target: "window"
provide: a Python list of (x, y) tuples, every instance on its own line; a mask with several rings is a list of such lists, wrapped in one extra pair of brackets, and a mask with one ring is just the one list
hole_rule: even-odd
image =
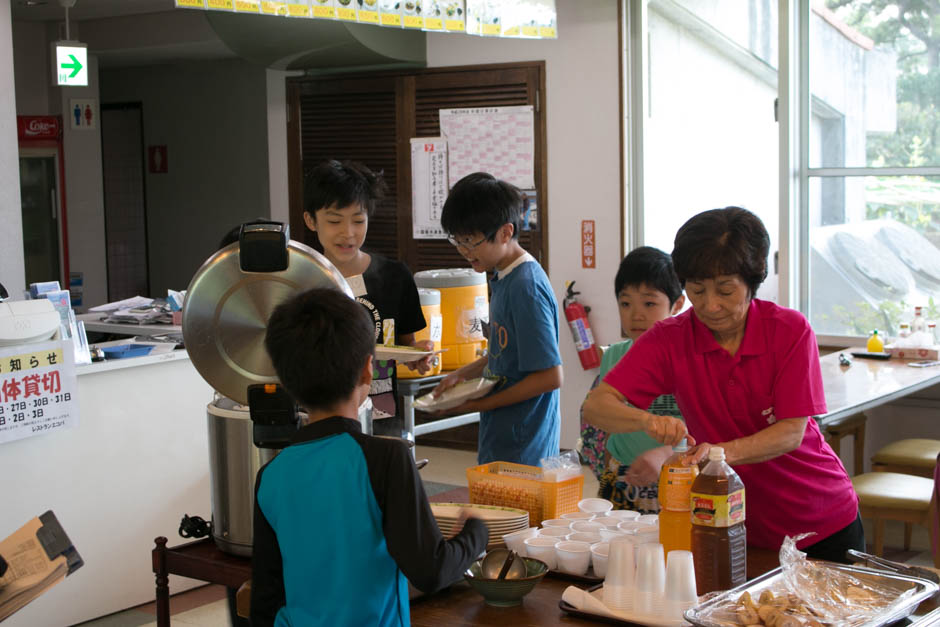
[(806, 150), (802, 181), (806, 215), (801, 234), (806, 244), (803, 274), (808, 284), (802, 304), (818, 336), (868, 335), (874, 327), (893, 336), (901, 322), (911, 320), (914, 305), (925, 306), (927, 318), (940, 319), (940, 94), (940, 14), (935, 3), (909, 3), (878, 0), (829, 0), (823, 5), (802, 0), (800, 18), (806, 20), (808, 38), (799, 48), (808, 52), (808, 93), (800, 102), (809, 112), (800, 131)]
[[(732, 205), (746, 207), (761, 217), (770, 233), (772, 250), (776, 249), (778, 226), (777, 126), (774, 119), (774, 102), (777, 91), (776, 54), (776, 0), (750, 0), (745, 11), (740, 0), (704, 1), (698, 0), (648, 0), (645, 11), (636, 2), (628, 2), (626, 8), (647, 24), (648, 45), (635, 48), (640, 59), (633, 58), (634, 72), (628, 84), (642, 95), (642, 126), (633, 130), (643, 146), (632, 157), (642, 160), (642, 198), (635, 198), (635, 226), (628, 249), (644, 243), (671, 252), (675, 234), (686, 220), (704, 210)], [(776, 299), (776, 279), (773, 272), (758, 294), (763, 298)], [(639, 142), (630, 142), (636, 151)]]

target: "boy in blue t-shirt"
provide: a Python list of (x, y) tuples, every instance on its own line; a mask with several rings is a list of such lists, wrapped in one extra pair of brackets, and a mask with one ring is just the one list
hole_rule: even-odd
[(441, 223), (451, 242), (476, 272), (494, 272), (491, 285), (488, 355), (449, 374), (433, 392), (438, 394), (461, 381), (483, 376), (500, 378), (493, 394), (465, 403), (451, 411), (455, 413), (481, 412), (477, 462), (506, 461), (537, 466), (541, 458), (558, 455), (560, 434), (559, 391), (563, 376), (558, 343), (559, 325), (557, 304), (546, 274), (539, 264), (517, 241), (523, 215), (521, 193), (517, 188), (486, 173), (473, 173), (461, 179), (452, 189), (442, 209)]
[[(608, 434), (582, 419), (581, 454), (588, 462), (600, 482), (598, 496), (613, 501), (617, 509), (631, 509), (647, 513), (658, 513), (658, 479), (662, 464), (672, 454), (672, 447), (662, 445), (644, 432)], [(622, 331), (629, 339), (612, 345), (604, 352), (596, 385), (629, 349), (634, 341), (657, 322), (679, 313), (684, 305), (682, 287), (674, 270), (670, 256), (656, 248), (645, 246), (632, 251), (622, 260), (615, 278), (615, 294), (617, 298)], [(673, 395), (663, 395), (654, 400), (648, 410), (654, 414), (682, 417)]]

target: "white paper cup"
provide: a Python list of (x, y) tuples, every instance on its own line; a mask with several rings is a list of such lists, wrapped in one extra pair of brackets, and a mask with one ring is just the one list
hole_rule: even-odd
[(613, 503), (607, 499), (597, 498), (588, 498), (579, 501), (578, 506), (579, 511), (600, 514), (613, 510)]
[(600, 530), (606, 528), (604, 524), (592, 521), (578, 521), (572, 523), (570, 528), (574, 532), (580, 532), (599, 533)]
[(555, 545), (558, 569), (569, 574), (580, 575), (584, 575), (591, 561), (591, 550), (590, 546), (587, 542), (569, 541), (564, 541)]
[(638, 529), (632, 534), (628, 534), (631, 540), (637, 545), (654, 543), (652, 544), (658, 544), (660, 539), (659, 536), (659, 531), (658, 527), (651, 527), (647, 526), (646, 528)]
[(634, 608), (637, 613), (653, 617), (663, 615), (665, 577), (665, 564), (662, 544), (642, 544), (637, 547), (637, 559), (636, 592), (634, 599)]
[(571, 541), (588, 542), (586, 543), (593, 544), (603, 541), (599, 533), (587, 532), (574, 532), (566, 536), (566, 540)]
[(559, 518), (560, 519), (553, 519), (543, 520), (541, 524), (542, 527), (558, 527), (569, 528), (572, 523), (571, 520)]
[(639, 523), (634, 520), (626, 520), (619, 523), (617, 527), (619, 530), (625, 533), (636, 533), (637, 530), (644, 527), (650, 527), (642, 523)]
[(521, 555), (526, 555), (526, 548), (524, 543), (525, 539), (537, 536), (539, 530), (535, 526), (527, 529), (504, 535), (502, 537), (507, 547), (511, 550)]
[(631, 610), (636, 573), (635, 569), (634, 544), (623, 538), (617, 538), (609, 543), (608, 567), (603, 588), (603, 597), (605, 605), (613, 609), (626, 610)]
[(555, 538), (538, 536), (533, 538), (529, 538), (524, 541), (526, 548), (526, 556), (541, 560), (547, 564), (549, 569), (554, 570), (557, 564), (555, 549), (555, 545), (559, 540)]
[(564, 539), (571, 533), (571, 530), (567, 528), (557, 527), (547, 527), (539, 530), (539, 536), (557, 538), (556, 541)]
[(602, 578), (606, 577), (609, 553), (609, 543), (605, 542), (599, 542), (591, 545), (592, 565), (595, 576)]
[(606, 517), (614, 517), (619, 518), (623, 520), (634, 520), (638, 518), (641, 514), (639, 512), (632, 510), (611, 510), (606, 513)]
[(589, 521), (596, 517), (596, 514), (588, 512), (583, 512), (579, 511), (577, 512), (573, 512), (561, 514), (561, 518), (568, 520), (572, 522), (579, 521)]

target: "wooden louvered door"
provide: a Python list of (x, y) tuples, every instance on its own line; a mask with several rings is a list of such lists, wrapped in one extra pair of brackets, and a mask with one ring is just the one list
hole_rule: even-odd
[(439, 109), (532, 105), (535, 112), (535, 180), (538, 197), (538, 227), (520, 234), (520, 242), (548, 271), (545, 112), (539, 95), (544, 93), (544, 62), (521, 63), (441, 68), (325, 77), (288, 79), (288, 100), (291, 114), (288, 131), (289, 153), (290, 223), (293, 237), (312, 244), (316, 237), (305, 229), (302, 219), (302, 167), (330, 158), (359, 160), (374, 169), (384, 170), (390, 194), (371, 219), (365, 248), (404, 261), (412, 271), (449, 267), (464, 267), (468, 265), (447, 241), (412, 238), (410, 138), (439, 136)]

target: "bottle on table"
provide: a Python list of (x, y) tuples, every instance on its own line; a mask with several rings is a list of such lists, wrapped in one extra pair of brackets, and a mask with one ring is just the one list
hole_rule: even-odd
[(911, 332), (914, 333), (922, 332), (926, 332), (926, 322), (923, 316), (922, 311), (922, 307), (918, 306), (915, 306), (915, 312), (914, 317), (911, 323)]
[(936, 345), (938, 341), (936, 323), (932, 321), (927, 323), (927, 330), (928, 334), (934, 345)]
[(712, 591), (730, 589), (745, 582), (746, 574), (745, 486), (737, 474), (725, 461), (725, 455), (722, 447), (712, 447), (709, 452), (708, 463), (694, 481), (691, 490), (692, 520), (691, 543), (698, 596)]
[(899, 329), (898, 336), (901, 338), (905, 338), (909, 337), (911, 333), (910, 326), (908, 323), (899, 323)]
[(871, 336), (867, 340), (867, 352), (877, 353), (884, 352), (884, 344), (881, 338), (878, 333), (878, 329), (874, 329)]
[(691, 487), (699, 472), (698, 465), (683, 465), (682, 459), (688, 450), (687, 442), (684, 438), (673, 450), (673, 454), (663, 464), (660, 475), (658, 489), (658, 498), (660, 506), (659, 521), (659, 536), (666, 555), (673, 550), (691, 550)]

